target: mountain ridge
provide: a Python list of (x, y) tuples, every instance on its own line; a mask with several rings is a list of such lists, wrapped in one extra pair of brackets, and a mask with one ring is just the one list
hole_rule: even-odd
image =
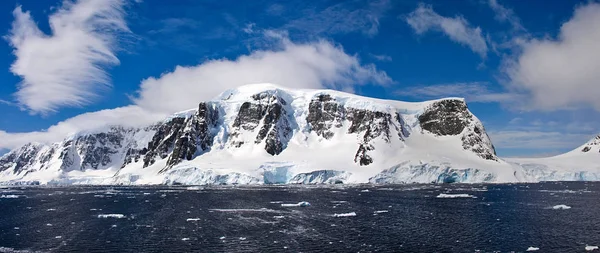
[(482, 123), (470, 112), (464, 99), (448, 98), (422, 102), (407, 102), (369, 98), (332, 90), (294, 90), (271, 84), (254, 84), (226, 91), (213, 100), (199, 103), (197, 108), (173, 114), (162, 122), (139, 128), (114, 126), (75, 134), (60, 142), (49, 144), (29, 144), (11, 151), (0, 158), (0, 182), (9, 183), (74, 184), (229, 184), (280, 183), (415, 183), (448, 182), (499, 182), (534, 181), (518, 162), (505, 161), (498, 157)]

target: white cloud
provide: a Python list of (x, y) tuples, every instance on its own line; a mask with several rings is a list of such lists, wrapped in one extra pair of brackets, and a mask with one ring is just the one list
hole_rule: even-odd
[(20, 76), (22, 80), (15, 95), (18, 102), (33, 113), (47, 113), (54, 112), (61, 107), (70, 106), (81, 106), (87, 104), (96, 97), (98, 89), (105, 88), (110, 85), (110, 79), (104, 68), (108, 65), (115, 65), (120, 63), (115, 54), (118, 33), (129, 31), (124, 16), (123, 8), (124, 0), (80, 0), (76, 2), (65, 0), (60, 8), (49, 16), (51, 35), (45, 34), (40, 30), (28, 11), (24, 12), (20, 5), (13, 10), (14, 19), (10, 33), (7, 37), (14, 51), (16, 58), (10, 69), (13, 74)]
[(348, 90), (354, 86), (367, 83), (381, 85), (393, 83), (387, 74), (376, 69), (374, 65), (362, 65), (357, 57), (344, 52), (342, 48), (326, 41), (298, 44), (289, 41), (285, 34), (268, 31), (264, 35), (278, 41), (279, 49), (256, 51), (233, 60), (224, 59), (210, 60), (196, 66), (187, 67), (177, 66), (174, 71), (157, 78), (148, 78), (140, 84), (139, 96), (134, 99), (135, 105), (87, 113), (68, 119), (42, 131), (23, 133), (9, 133), (0, 131), (0, 148), (14, 148), (29, 142), (53, 142), (58, 141), (75, 132), (91, 130), (115, 124), (126, 124), (126, 126), (142, 126), (162, 119), (169, 114), (186, 109), (195, 108), (199, 102), (209, 100), (225, 90), (250, 83), (271, 82), (294, 88), (321, 88), (325, 87)]
[(600, 4), (591, 3), (577, 8), (572, 18), (561, 26), (560, 33), (556, 39), (549, 38), (528, 40), (521, 45), (521, 52), (513, 59), (507, 59), (502, 69), (508, 78), (508, 87), (515, 92), (526, 94), (531, 98), (521, 102), (521, 108), (525, 110), (539, 110), (548, 111), (589, 106), (600, 111), (600, 67), (600, 14)]
[(397, 95), (423, 99), (436, 99), (448, 97), (460, 97), (465, 98), (467, 102), (507, 102), (516, 99), (514, 94), (495, 92), (489, 89), (487, 82), (469, 82), (467, 83), (456, 83), (427, 85), (422, 85), (406, 88), (396, 91)]
[(452, 17), (445, 17), (440, 15), (433, 10), (431, 6), (423, 4), (420, 4), (417, 8), (406, 17), (406, 22), (414, 29), (417, 34), (423, 34), (431, 30), (439, 31), (447, 35), (451, 40), (463, 45), (467, 46), (473, 51), (478, 54), (483, 58), (486, 57), (488, 49), (485, 38), (482, 35), (481, 29), (478, 27), (472, 27), (467, 20), (460, 16)]
[(147, 111), (137, 106), (126, 106), (118, 108), (103, 110), (95, 112), (85, 113), (68, 119), (50, 127), (45, 130), (22, 133), (10, 133), (0, 130), (0, 149), (13, 149), (31, 142), (50, 143), (59, 141), (71, 134), (82, 131), (93, 130), (113, 125), (121, 125), (125, 127), (136, 127), (148, 125), (163, 119), (166, 115)]
[(156, 79), (152, 77), (142, 81), (138, 97), (134, 99), (136, 104), (151, 111), (170, 113), (177, 111), (193, 108), (198, 102), (211, 99), (225, 90), (246, 84), (268, 82), (294, 88), (332, 88), (342, 90), (351, 90), (353, 85), (368, 84), (374, 84), (383, 85), (393, 83), (386, 73), (376, 69), (374, 65), (363, 65), (356, 56), (346, 54), (342, 48), (324, 40), (302, 44), (297, 44), (290, 41), (283, 34), (266, 31), (267, 36), (278, 40), (279, 48), (275, 50), (267, 50), (255, 51), (248, 55), (239, 56), (236, 60), (222, 59), (210, 60), (196, 66), (183, 67), (178, 65), (174, 71), (164, 74)]

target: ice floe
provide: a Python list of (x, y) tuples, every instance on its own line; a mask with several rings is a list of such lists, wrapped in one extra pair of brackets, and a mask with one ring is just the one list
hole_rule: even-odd
[(537, 251), (541, 248), (536, 247), (528, 247), (526, 251)]
[(307, 207), (311, 205), (309, 202), (303, 201), (301, 202), (299, 202), (295, 204), (281, 204), (282, 207)]
[(17, 195), (12, 195), (13, 194), (9, 195), (0, 195), (0, 198), (11, 199), (18, 198), (21, 196)]
[(199, 218), (189, 218), (185, 220), (189, 222), (190, 221), (198, 221), (201, 219)]
[(126, 218), (126, 216), (122, 214), (100, 214), (96, 217), (101, 218), (115, 218), (119, 219)]
[(438, 195), (437, 194), (436, 198), (476, 198), (478, 197), (468, 194), (448, 194), (442, 193)]
[(587, 245), (585, 248), (586, 251), (592, 251), (597, 250), (600, 248), (597, 246), (593, 246)]
[(355, 212), (351, 212), (349, 213), (345, 213), (337, 214), (337, 213), (332, 216), (336, 217), (349, 217), (356, 216), (356, 213)]
[(552, 207), (552, 209), (557, 210), (564, 210), (571, 209), (571, 206), (567, 206), (567, 205), (562, 204), (560, 205), (556, 205)]
[(379, 211), (374, 211), (374, 214), (386, 213), (390, 211), (387, 210), (377, 210)]

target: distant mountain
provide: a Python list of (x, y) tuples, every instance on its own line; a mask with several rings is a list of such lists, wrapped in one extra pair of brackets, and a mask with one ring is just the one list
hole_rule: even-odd
[(0, 158), (0, 182), (7, 184), (275, 184), (358, 183), (408, 183), (501, 182), (550, 180), (596, 180), (600, 176), (598, 138), (580, 150), (584, 153), (595, 153), (593, 165), (569, 169), (529, 165), (546, 161), (542, 159), (506, 161), (497, 157), (493, 146), (482, 124), (468, 109), (464, 99), (451, 98), (415, 103), (369, 98), (331, 90), (293, 90), (270, 84), (255, 84), (228, 90), (212, 101), (200, 102), (198, 108), (175, 114), (163, 121), (141, 128), (131, 128), (116, 126), (74, 134), (60, 142), (49, 144), (32, 143), (11, 151)]

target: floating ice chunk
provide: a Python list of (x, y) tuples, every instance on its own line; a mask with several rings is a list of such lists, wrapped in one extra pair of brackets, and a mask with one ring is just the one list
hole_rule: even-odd
[(588, 251), (592, 251), (597, 250), (600, 248), (597, 246), (592, 246), (586, 245), (585, 250)]
[(99, 213), (98, 218), (115, 218), (119, 219), (126, 218), (126, 216), (122, 214), (100, 214)]
[(301, 202), (299, 202), (295, 204), (281, 204), (282, 207), (307, 207), (311, 205), (309, 202), (303, 201)]
[(239, 237), (239, 240), (243, 240), (241, 241), (248, 239), (245, 237)]
[(53, 225), (49, 223), (47, 224), (45, 225), (47, 226), (53, 226)]
[(537, 251), (540, 249), (537, 247), (527, 247), (529, 248), (525, 251)]
[(345, 213), (337, 214), (337, 213), (332, 216), (336, 217), (349, 217), (356, 216), (356, 213), (355, 212), (351, 212), (349, 213)]
[(14, 230), (19, 230), (21, 228), (18, 227), (14, 227)]
[(54, 238), (59, 239), (63, 238), (61, 237), (63, 236), (57, 236)]
[(273, 218), (278, 219), (282, 219), (285, 217), (283, 216), (273, 216)]
[(186, 219), (186, 221), (198, 221), (201, 219), (199, 218), (190, 218)]
[(209, 209), (209, 211), (228, 212), (268, 212), (276, 213), (280, 212), (272, 209), (263, 208), (259, 208), (261, 209)]
[(571, 209), (571, 207), (563, 204), (559, 205), (556, 205), (552, 207), (552, 209), (557, 210), (564, 210)]
[(387, 210), (379, 210), (374, 212), (375, 214), (386, 213), (390, 211)]
[(188, 241), (191, 239), (189, 238), (183, 238), (180, 240), (184, 241)]
[(111, 228), (116, 228), (118, 226), (116, 225), (112, 225)]
[(0, 198), (4, 198), (9, 199), (19, 198), (21, 196), (17, 195), (12, 195), (12, 194), (10, 195), (0, 195)]
[(190, 186), (192, 187), (187, 187), (186, 190), (193, 191), (202, 190), (202, 188), (197, 186)]
[(218, 239), (223, 240), (227, 237), (223, 236)]
[(56, 209), (52, 208), (48, 209), (45, 211), (56, 211)]
[(363, 189), (365, 190), (361, 190), (360, 192), (369, 192), (369, 190), (367, 189)]
[(446, 194), (442, 193), (438, 195), (437, 194), (436, 198), (477, 198), (477, 197), (472, 195), (466, 194)]
[(284, 202), (282, 201), (272, 201), (269, 203), (274, 204), (279, 204)]

